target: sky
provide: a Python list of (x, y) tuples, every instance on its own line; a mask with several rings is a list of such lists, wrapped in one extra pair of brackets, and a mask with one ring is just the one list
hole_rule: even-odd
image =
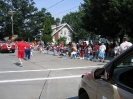
[(78, 7), (82, 4), (80, 3), (84, 3), (84, 0), (34, 0), (35, 4), (36, 2), (35, 7), (37, 7), (40, 11), (42, 7), (43, 8), (46, 8), (48, 13), (49, 11), (52, 15), (52, 17), (57, 18), (63, 19), (62, 18), (63, 16), (70, 13), (71, 12), (73, 12), (78, 11)]

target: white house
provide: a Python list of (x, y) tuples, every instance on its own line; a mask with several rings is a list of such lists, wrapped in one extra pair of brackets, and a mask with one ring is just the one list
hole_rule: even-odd
[[(60, 24), (57, 23), (56, 25), (52, 25), (51, 27), (52, 29), (52, 33), (51, 34), (53, 38), (53, 42), (55, 42), (61, 37), (66, 37), (66, 43), (68, 43), (72, 41), (74, 31), (72, 30), (71, 26), (66, 23)], [(34, 35), (35, 39), (37, 36), (39, 39), (42, 35), (42, 33), (43, 29), (39, 29), (39, 33), (35, 36)], [(45, 28), (44, 27), (44, 29), (45, 29)]]
[(73, 35), (74, 32), (70, 26), (71, 25), (66, 24), (68, 23), (62, 23), (64, 24), (60, 24), (52, 25), (52, 31), (53, 29), (52, 35), (54, 43), (56, 41), (61, 37), (66, 37), (66, 43), (68, 43), (72, 41)]

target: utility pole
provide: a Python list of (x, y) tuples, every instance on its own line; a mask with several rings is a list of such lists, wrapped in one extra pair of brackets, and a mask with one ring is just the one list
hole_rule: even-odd
[(11, 15), (12, 27), (12, 36), (14, 36), (14, 32), (13, 25), (13, 17), (16, 11), (8, 11), (8, 14), (12, 14)]

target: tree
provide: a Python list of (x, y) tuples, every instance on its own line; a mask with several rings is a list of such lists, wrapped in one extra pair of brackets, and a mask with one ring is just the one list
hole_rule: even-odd
[(52, 36), (47, 34), (44, 34), (43, 36), (43, 40), (46, 44), (48, 42), (52, 42)]
[(81, 39), (85, 39), (86, 41), (88, 33), (85, 29), (81, 28), (81, 24), (83, 24), (81, 18), (83, 14), (80, 10), (79, 12), (71, 12), (71, 13), (64, 16), (63, 15), (62, 22), (63, 23), (68, 23), (74, 31), (75, 32), (73, 36), (73, 40), (77, 42)]
[(48, 17), (47, 17), (45, 22), (44, 25), (44, 29), (43, 33), (49, 35), (51, 35), (52, 31), (50, 18)]
[[(114, 34), (115, 36), (116, 37), (120, 37), (121, 41), (122, 41), (123, 36), (126, 34), (130, 35), (132, 33), (130, 32), (132, 28), (129, 24), (132, 24), (133, 20), (132, 18), (133, 16), (132, 11), (133, 13), (133, 8), (132, 10), (133, 5), (132, 0), (84, 0), (85, 3), (82, 4), (82, 11), (84, 14), (83, 18), (82, 16), (82, 21), (85, 23), (81, 25), (85, 30), (90, 31), (91, 31), (97, 34), (97, 35), (101, 35), (105, 37), (109, 37), (114, 38)], [(94, 32), (95, 30), (95, 28), (97, 28), (97, 32)]]
[(54, 24), (59, 23), (60, 23), (60, 19), (58, 18), (56, 18), (55, 21), (56, 23)]
[(66, 39), (68, 38), (64, 37), (60, 37), (57, 41), (57, 42), (59, 45), (62, 41), (65, 45), (66, 43)]
[[(35, 2), (32, 1), (34, 0), (0, 0), (0, 6), (1, 4), (0, 9), (1, 7), (0, 14), (0, 20), (2, 24), (4, 21), (6, 26), (1, 29), (0, 32), (1, 37), (0, 35), (1, 39), (2, 38), (6, 36), (11, 36), (11, 15), (7, 13), (9, 12), (7, 11), (11, 11), (12, 10), (17, 12), (14, 15), (13, 20), (14, 18), (14, 24), (13, 22), (14, 28), (14, 34), (16, 34), (21, 37), (28, 38), (32, 38), (35, 33), (33, 33), (35, 32), (33, 31), (38, 32), (38, 30), (42, 28), (43, 28), (44, 24), (44, 19), (45, 21), (48, 16), (50, 19), (51, 23), (55, 23), (55, 20), (54, 19), (48, 11), (47, 13), (45, 8), (40, 9), (42, 10), (40, 12), (35, 6)], [(38, 29), (37, 31), (34, 30)]]
[(48, 17), (47, 17), (44, 23), (43, 34), (43, 39), (45, 42), (49, 42), (52, 41), (52, 36), (51, 35), (52, 31), (50, 18)]

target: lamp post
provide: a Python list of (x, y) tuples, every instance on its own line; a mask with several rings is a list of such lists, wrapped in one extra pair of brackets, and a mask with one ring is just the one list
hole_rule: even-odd
[(14, 13), (17, 11), (8, 11), (8, 14), (12, 14), (11, 15), (12, 27), (12, 37), (14, 34), (13, 23), (13, 19)]

